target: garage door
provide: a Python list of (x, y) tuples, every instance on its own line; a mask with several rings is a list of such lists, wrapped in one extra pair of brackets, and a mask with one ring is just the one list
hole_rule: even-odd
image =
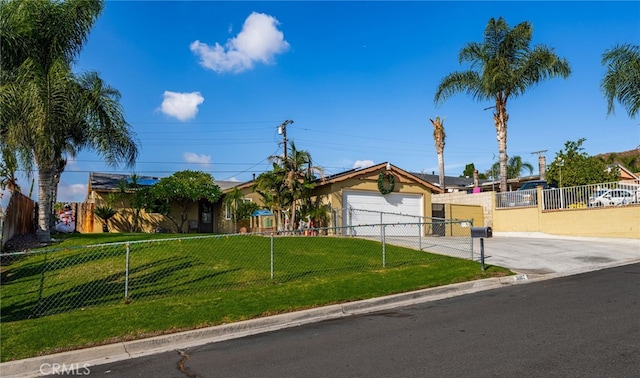
[[(421, 194), (414, 194), (390, 193), (386, 195), (376, 192), (352, 191), (344, 191), (343, 196), (343, 203), (346, 208), (344, 217), (346, 225), (354, 226), (359, 225), (398, 224), (417, 223), (423, 215), (423, 199)], [(385, 228), (385, 235), (419, 235), (419, 226), (399, 225)], [(362, 235), (381, 235), (381, 227), (358, 227), (351, 230), (351, 234)]]

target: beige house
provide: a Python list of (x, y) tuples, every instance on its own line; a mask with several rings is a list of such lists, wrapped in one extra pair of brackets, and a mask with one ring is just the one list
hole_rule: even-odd
[[(132, 208), (129, 195), (116, 195), (120, 193), (120, 182), (131, 183), (131, 175), (90, 172), (87, 195), (84, 205), (88, 209), (86, 218), (83, 223), (83, 229), (87, 232), (103, 232), (102, 221), (94, 215), (92, 210), (96, 207), (107, 204), (111, 193), (117, 196), (111, 205), (117, 212), (115, 216), (109, 220), (109, 232), (132, 232), (134, 209)], [(216, 228), (216, 221), (224, 208), (219, 201), (215, 203), (210, 203), (205, 200), (199, 200), (189, 209), (187, 219), (182, 229), (183, 232), (208, 233), (217, 233), (222, 232)], [(140, 213), (139, 230), (146, 233), (161, 232), (176, 232), (176, 226), (166, 217), (161, 214), (142, 210)], [(150, 186), (159, 181), (160, 177), (139, 176), (137, 182), (140, 187)], [(222, 191), (238, 184), (237, 182), (225, 181), (215, 181)], [(180, 213), (176, 206), (174, 213)]]
[[(369, 214), (363, 213), (359, 221), (374, 224), (380, 223), (380, 212), (401, 214), (418, 217), (432, 217), (432, 207), (431, 194), (443, 192), (439, 187), (424, 180), (416, 175), (388, 163), (382, 163), (367, 168), (350, 170), (315, 180), (316, 186), (312, 191), (312, 198), (322, 196), (323, 203), (332, 211), (331, 226), (336, 227), (346, 226), (346, 208), (370, 210)], [(254, 202), (263, 207), (261, 196), (253, 191), (253, 181), (234, 186), (241, 191), (245, 200)], [(228, 217), (219, 217), (217, 229), (231, 231), (233, 228)], [(224, 213), (224, 202), (222, 200), (220, 213)], [(230, 192), (234, 188), (228, 188), (224, 193)], [(391, 192), (382, 194), (388, 190)]]
[[(399, 214), (415, 218), (433, 217), (432, 194), (443, 192), (438, 186), (426, 181), (417, 175), (385, 162), (366, 168), (354, 169), (317, 179), (312, 194), (313, 199), (320, 197), (323, 203), (331, 212), (330, 226), (335, 227), (347, 226), (350, 219), (347, 209), (365, 210), (358, 215), (360, 224), (380, 224), (380, 213)], [(242, 192), (242, 200), (256, 203), (260, 208), (264, 208), (261, 196), (253, 190), (254, 181), (242, 183), (223, 181), (216, 181), (223, 191), (223, 197), (215, 203), (200, 201), (194, 203), (188, 214), (188, 221), (183, 228), (183, 232), (209, 233), (235, 233), (242, 229), (248, 231), (263, 231), (276, 230), (276, 215), (264, 211), (240, 224), (234, 223), (231, 212), (225, 201), (225, 195), (236, 189)], [(127, 182), (131, 176), (103, 173), (90, 173), (86, 203), (95, 207), (106, 203), (110, 193), (118, 193), (121, 180)], [(127, 196), (119, 196), (113, 205), (118, 212), (109, 222), (110, 232), (130, 232), (134, 212)], [(142, 210), (140, 214), (140, 232), (156, 232), (157, 230), (176, 231), (175, 225), (163, 215)], [(87, 220), (89, 232), (102, 232), (102, 221), (94, 216)], [(143, 176), (137, 182), (142, 186), (153, 185), (160, 178)]]

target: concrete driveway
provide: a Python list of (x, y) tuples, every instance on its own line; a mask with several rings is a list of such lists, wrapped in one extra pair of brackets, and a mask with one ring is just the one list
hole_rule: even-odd
[[(558, 236), (540, 233), (494, 233), (492, 238), (484, 238), (485, 265), (493, 265), (507, 268), (517, 273), (532, 275), (558, 273), (568, 273), (595, 270), (640, 261), (640, 239), (600, 238)], [(385, 242), (392, 244), (439, 253), (461, 258), (470, 258), (468, 251), (468, 238), (422, 238), (419, 245), (418, 237), (387, 237)], [(480, 261), (480, 239), (473, 239), (473, 260)], [(454, 242), (448, 239), (459, 239)]]
[[(566, 273), (581, 271), (597, 270), (614, 265), (626, 264), (640, 260), (640, 239), (604, 238), (572, 237), (557, 236), (539, 233), (495, 233), (493, 238), (484, 239), (485, 257), (485, 264), (501, 266), (518, 273), (531, 274)], [(480, 253), (480, 239), (474, 239), (474, 252)]]

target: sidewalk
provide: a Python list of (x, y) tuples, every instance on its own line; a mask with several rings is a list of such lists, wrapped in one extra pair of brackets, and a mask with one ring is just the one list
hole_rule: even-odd
[[(315, 322), (377, 311), (447, 298), (511, 285), (528, 283), (640, 262), (640, 239), (618, 239), (562, 237), (536, 233), (496, 233), (493, 238), (484, 239), (485, 264), (506, 267), (519, 274), (511, 277), (493, 278), (422, 290), (383, 297), (329, 306), (224, 325), (131, 341), (9, 362), (0, 364), (0, 376), (5, 377), (38, 377), (42, 364), (78, 367), (97, 365), (237, 338)], [(480, 254), (480, 239), (474, 239), (474, 259), (478, 261)]]

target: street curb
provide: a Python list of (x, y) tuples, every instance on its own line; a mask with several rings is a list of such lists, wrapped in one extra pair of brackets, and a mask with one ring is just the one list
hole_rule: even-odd
[(497, 278), (491, 278), (466, 282), (340, 304), (332, 305), (266, 317), (154, 337), (71, 351), (1, 363), (0, 368), (2, 377), (9, 378), (35, 377), (43, 375), (40, 370), (43, 365), (50, 369), (53, 364), (82, 371), (90, 367), (164, 352), (177, 350), (298, 326), (310, 323), (379, 311), (453, 297), (513, 285), (541, 281), (640, 262), (640, 258), (632, 260), (597, 266), (566, 272), (529, 276), (522, 274)]

